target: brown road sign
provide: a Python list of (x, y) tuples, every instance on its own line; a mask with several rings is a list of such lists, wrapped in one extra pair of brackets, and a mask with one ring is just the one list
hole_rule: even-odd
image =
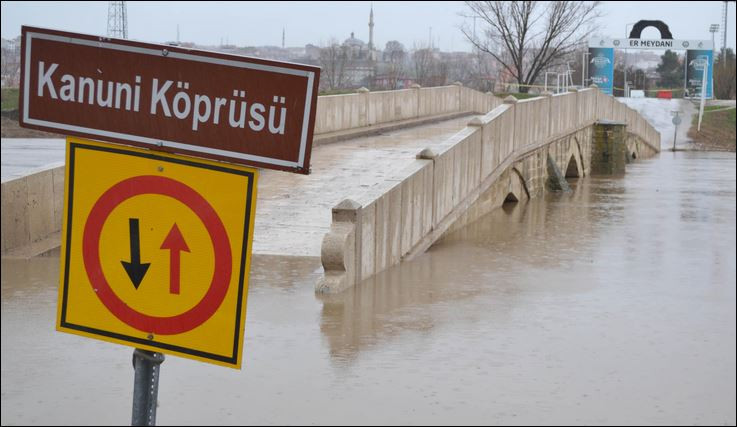
[(22, 32), (20, 115), (21, 126), (200, 157), (308, 174), (320, 70), (316, 67), (176, 47), (100, 37), (24, 26)]

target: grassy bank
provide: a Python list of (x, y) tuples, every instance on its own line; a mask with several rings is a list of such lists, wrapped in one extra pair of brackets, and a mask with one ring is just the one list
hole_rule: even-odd
[(716, 106), (710, 106), (705, 108), (700, 131), (697, 130), (698, 122), (698, 114), (694, 115), (692, 125), (688, 135), (697, 144), (703, 149), (735, 152), (737, 137), (737, 110), (734, 108), (727, 108)]
[(4, 111), (10, 110), (14, 110), (18, 109), (19, 93), (19, 88), (3, 88), (1, 94), (1, 101), (2, 107), (0, 108)]

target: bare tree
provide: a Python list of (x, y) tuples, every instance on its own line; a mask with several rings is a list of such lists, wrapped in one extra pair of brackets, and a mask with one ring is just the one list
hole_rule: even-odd
[(719, 99), (735, 99), (735, 74), (736, 76), (735, 68), (736, 64), (734, 51), (729, 47), (718, 55), (714, 64), (714, 69), (713, 73), (714, 79), (714, 90), (715, 96)]
[[(467, 86), (473, 84), (476, 77), (475, 64), (475, 59), (473, 53), (459, 52), (447, 52), (442, 54), (441, 59), (441, 63), (444, 64), (447, 71), (447, 81), (452, 82), (460, 82)], [(443, 70), (441, 66), (440, 70), (442, 74)]]
[(423, 86), (430, 86), (435, 66), (435, 59), (432, 50), (422, 44), (415, 44), (412, 56), (412, 65), (417, 83)]
[(16, 39), (9, 42), (10, 48), (3, 47), (0, 63), (0, 71), (3, 87), (16, 87), (19, 85), (20, 69), (20, 35)]
[(600, 2), (556, 1), (548, 2), (526, 1), (466, 1), (466, 5), (471, 9), (472, 15), (480, 19), (484, 27), (483, 36), (479, 37), (466, 25), (461, 29), (466, 38), (477, 48), (489, 54), (499, 62), (504, 70), (519, 83), (521, 92), (527, 92), (529, 88), (525, 85), (532, 85), (543, 71), (558, 65), (582, 42), (592, 34), (594, 21), (601, 16), (598, 10)]
[(326, 47), (320, 48), (319, 59), (319, 63), (322, 68), (320, 85), (324, 89), (333, 90), (342, 88), (346, 85), (348, 76), (346, 69), (348, 65), (348, 54), (347, 47), (339, 44), (337, 40), (331, 39)]
[(387, 73), (388, 85), (390, 89), (397, 89), (399, 80), (405, 77), (405, 64), (407, 55), (404, 46), (399, 42), (395, 40), (387, 42), (384, 53), (384, 60), (388, 65)]
[(498, 69), (494, 65), (495, 60), (489, 55), (475, 48), (473, 55), (472, 71), (473, 87), (478, 90), (485, 92), (495, 90), (496, 78), (494, 73)]

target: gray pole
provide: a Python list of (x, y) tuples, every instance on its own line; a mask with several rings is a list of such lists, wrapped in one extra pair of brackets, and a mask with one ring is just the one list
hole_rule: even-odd
[[(624, 66), (624, 84), (623, 82), (624, 89), (624, 93), (623, 97), (627, 97), (627, 50), (625, 47)], [(629, 25), (630, 24), (626, 24), (625, 31), (625, 38), (629, 39), (629, 35), (627, 33), (627, 25)], [(612, 88), (612, 97), (614, 94), (614, 88)]]
[(673, 147), (672, 151), (676, 152), (676, 141), (678, 125), (675, 125), (674, 130), (674, 138)]
[[(624, 80), (623, 84), (624, 88), (623, 87), (624, 92), (623, 97), (627, 97), (627, 49), (625, 49), (624, 66)], [(611, 93), (614, 94), (614, 88)]]
[(670, 113), (675, 113), (672, 122), (675, 125), (674, 130), (674, 136), (673, 147), (672, 151), (676, 152), (676, 141), (678, 125), (681, 123), (681, 119), (679, 115), (680, 111), (673, 111)]
[(722, 54), (722, 58), (723, 68), (726, 68), (726, 49), (727, 33), (728, 11), (729, 7), (728, 6), (728, 2), (724, 0), (723, 5), (723, 33)]
[(160, 366), (163, 362), (165, 358), (163, 354), (139, 349), (135, 349), (133, 355), (133, 366), (135, 370), (131, 426), (156, 426), (156, 410), (160, 370)]

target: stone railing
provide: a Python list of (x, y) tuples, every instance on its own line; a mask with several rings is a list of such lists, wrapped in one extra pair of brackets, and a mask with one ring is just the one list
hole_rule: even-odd
[(483, 93), (464, 87), (458, 83), (449, 86), (422, 88), (416, 84), (413, 88), (402, 90), (371, 92), (361, 88), (357, 93), (351, 94), (322, 96), (318, 97), (315, 127), (315, 135), (320, 135), (404, 121), (440, 117), (462, 113), (485, 113), (500, 104), (501, 100), (490, 93)]
[(434, 150), (425, 149), (413, 163), (367, 193), (344, 200), (333, 209), (333, 223), (322, 244), (322, 257), (326, 275), (316, 286), (317, 292), (339, 292), (425, 250), (451, 226), (514, 161), (560, 138), (591, 126), (598, 120), (605, 119), (626, 122), (629, 133), (640, 139), (655, 152), (659, 151), (660, 135), (643, 117), (623, 104), (594, 88), (518, 101), (511, 97), (482, 117), (473, 118), (466, 127)]

